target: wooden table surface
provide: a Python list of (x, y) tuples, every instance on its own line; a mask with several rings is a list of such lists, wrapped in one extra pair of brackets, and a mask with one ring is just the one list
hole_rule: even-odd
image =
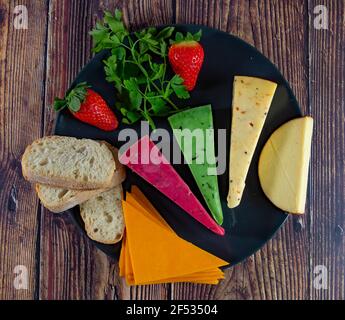
[[(99, 0), (0, 0), (0, 299), (345, 299), (345, 235), (345, 182), (345, 4), (344, 0), (132, 0), (115, 1)], [(129, 287), (119, 278), (117, 265), (90, 243), (63, 214), (53, 215), (41, 206), (30, 184), (22, 179), (20, 158), (26, 146), (35, 139), (51, 133), (55, 115), (50, 107), (54, 96), (62, 96), (79, 71), (91, 57), (91, 40), (88, 32), (105, 9), (112, 10), (116, 7), (123, 10), (126, 23), (132, 31), (150, 25), (178, 23), (193, 23), (211, 26), (238, 36), (253, 45), (275, 63), (290, 83), (304, 113), (314, 116), (315, 124), (306, 215), (291, 217), (270, 243), (243, 263), (228, 270), (225, 279), (217, 286), (185, 284), (175, 284)], [(26, 5), (29, 21), (27, 30), (16, 29), (14, 23), (16, 5)], [(319, 4), (328, 10), (329, 22), (328, 30), (319, 30), (313, 26)], [(18, 264), (28, 269), (28, 289), (15, 289), (14, 282)], [(326, 288), (317, 288), (315, 278), (322, 270), (327, 278)]]

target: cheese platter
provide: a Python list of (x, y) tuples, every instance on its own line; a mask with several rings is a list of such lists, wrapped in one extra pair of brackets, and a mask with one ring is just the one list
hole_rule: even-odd
[[(305, 206), (312, 131), (312, 117), (303, 117), (297, 101), (288, 83), (273, 63), (252, 46), (237, 37), (208, 27), (195, 25), (170, 25), (129, 33), (121, 21), (121, 14), (117, 10), (114, 15), (105, 12), (104, 23), (98, 23), (92, 32), (95, 55), (79, 74), (71, 85), (64, 98), (56, 98), (54, 105), (57, 115), (53, 137), (47, 137), (37, 141), (27, 148), (22, 160), (24, 178), (36, 184), (36, 190), (43, 204), (55, 212), (67, 211), (80, 230), (92, 240), (96, 246), (120, 263), (120, 275), (124, 276), (128, 284), (142, 284), (184, 281), (215, 284), (224, 276), (221, 270), (242, 261), (265, 245), (286, 221), (288, 213), (303, 214)], [(157, 253), (164, 270), (145, 260), (145, 240), (150, 247), (146, 253), (151, 256)], [(195, 265), (190, 261), (183, 267), (183, 255), (177, 256), (176, 248), (186, 248), (185, 258), (200, 261)], [(202, 144), (198, 145), (198, 135), (181, 138), (181, 133), (199, 132)], [(290, 192), (285, 200), (283, 194), (286, 187)], [(55, 153), (61, 157), (57, 160), (50, 155)], [(107, 159), (107, 172), (105, 167), (102, 159)], [(175, 266), (167, 273), (168, 264)], [(64, 162), (70, 165), (63, 170)], [(116, 240), (113, 230), (116, 223)], [(109, 159), (113, 153), (115, 161)], [(147, 163), (143, 160), (148, 153)], [(112, 191), (116, 185), (116, 194)]]

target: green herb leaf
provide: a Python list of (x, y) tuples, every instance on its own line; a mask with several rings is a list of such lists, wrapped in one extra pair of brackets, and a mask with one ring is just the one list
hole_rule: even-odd
[[(116, 34), (117, 33), (125, 31), (125, 28), (123, 23), (121, 19), (122, 17), (122, 13), (117, 10), (116, 10), (114, 16), (111, 12), (107, 11), (105, 12), (104, 21), (109, 27), (112, 32)], [(120, 15), (120, 19), (119, 17)]]
[(138, 112), (128, 111), (126, 115), (127, 118), (132, 124), (136, 122), (141, 118), (141, 114), (137, 113)]
[(150, 59), (150, 55), (149, 54), (145, 54), (141, 56), (139, 60), (141, 63), (148, 62)]
[(149, 97), (148, 100), (151, 105), (152, 109), (154, 112), (156, 116), (163, 116), (167, 114), (169, 112), (170, 108), (168, 107), (166, 102), (160, 97)]
[(176, 75), (171, 79), (171, 83), (174, 85), (184, 84), (182, 83), (184, 82), (183, 78), (178, 75)]
[(183, 79), (180, 76), (176, 75), (175, 75), (171, 81), (172, 81), (171, 86), (177, 97), (181, 99), (186, 99), (190, 98), (190, 95), (186, 88), (182, 83), (183, 83)]
[(147, 33), (153, 36), (156, 35), (157, 31), (158, 30), (154, 27), (151, 27), (147, 28)]
[(151, 37), (145, 37), (141, 40), (143, 41), (150, 45), (150, 47), (152, 47), (157, 46), (159, 42), (150, 38)]
[(174, 27), (165, 27), (167, 28), (162, 29), (158, 34), (156, 38), (159, 40), (163, 40), (171, 37), (175, 29)]
[(167, 43), (165, 41), (161, 41), (160, 46), (160, 52), (163, 57), (167, 54)]
[(108, 59), (104, 61), (105, 66), (104, 68), (106, 76), (106, 80), (109, 82), (114, 82), (115, 84), (116, 89), (121, 93), (122, 91), (122, 79), (120, 78), (118, 70), (117, 55), (113, 55), (108, 58)]
[(140, 105), (141, 107), (142, 99), (142, 95), (137, 91), (131, 91), (129, 94), (130, 101), (133, 109), (139, 109)]
[(135, 80), (135, 78), (131, 78), (127, 80), (124, 80), (124, 84), (125, 88), (129, 91), (138, 91), (138, 86)]
[(128, 111), (126, 108), (122, 108), (121, 106), (120, 111), (123, 116), (126, 116), (128, 112)]
[(159, 79), (163, 76), (164, 70), (164, 65), (162, 64), (153, 64), (154, 68), (153, 72), (154, 72), (152, 79), (153, 81)]
[(126, 55), (126, 50), (122, 47), (118, 47), (112, 50), (112, 55), (116, 57), (119, 60), (123, 60)]
[(167, 87), (164, 94), (164, 98), (167, 98), (175, 91), (169, 87)]
[(122, 12), (118, 9), (116, 9), (115, 12), (115, 16), (116, 20), (121, 21), (122, 19)]
[[(180, 32), (176, 32), (174, 41), (172, 39), (175, 27), (166, 27), (157, 32), (157, 28), (150, 27), (130, 35), (122, 20), (122, 11), (116, 10), (114, 14), (105, 11), (103, 22), (97, 23), (94, 29), (90, 33), (93, 39), (93, 52), (99, 52), (105, 49), (109, 50), (111, 54), (103, 63), (107, 81), (115, 84), (117, 96), (116, 108), (120, 110), (123, 117), (123, 123), (133, 123), (141, 119), (147, 120), (152, 128), (156, 128), (152, 117), (165, 116), (179, 109), (170, 98), (173, 93), (180, 99), (188, 99), (190, 95), (183, 84), (183, 79), (177, 75), (169, 76), (167, 60), (169, 39), (172, 43), (182, 41), (187, 38), (191, 40), (199, 39), (201, 35), (200, 31), (194, 35), (190, 34), (185, 35)], [(86, 94), (86, 89), (75, 87), (66, 97), (65, 101), (57, 100), (54, 104), (57, 109), (63, 108), (66, 103), (72, 111), (78, 109)]]
[(144, 113), (143, 115), (144, 117), (148, 122), (150, 126), (153, 130), (156, 129), (156, 126), (150, 115), (148, 113)]
[(142, 101), (142, 96), (139, 89), (138, 85), (135, 78), (131, 78), (129, 79), (124, 81), (124, 85), (126, 89), (127, 89), (129, 93), (129, 97), (131, 104), (131, 109), (133, 109), (135, 110), (140, 108)]
[(147, 43), (143, 42), (140, 42), (139, 45), (140, 54), (144, 54), (148, 51), (149, 47)]
[(124, 27), (123, 23), (114, 19), (112, 19), (112, 20), (108, 22), (110, 28), (114, 33), (118, 33), (119, 32), (124, 31)]
[(181, 99), (188, 99), (190, 98), (190, 94), (189, 93), (185, 87), (184, 85), (172, 85), (172, 87), (177, 97)]
[(120, 43), (120, 39), (116, 36), (118, 35), (113, 34), (115, 35), (112, 35), (110, 38), (110, 42), (108, 43), (114, 46), (119, 45)]
[(99, 23), (97, 23), (95, 29), (93, 29), (90, 33), (90, 34), (93, 38), (94, 47), (95, 46), (96, 46), (103, 41), (103, 39), (107, 36), (107, 32), (108, 32), (107, 28), (102, 25)]

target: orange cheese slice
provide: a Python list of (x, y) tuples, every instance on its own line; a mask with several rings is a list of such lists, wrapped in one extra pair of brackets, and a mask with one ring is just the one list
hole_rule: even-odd
[(183, 283), (185, 282), (199, 284), (206, 284), (215, 285), (219, 283), (219, 280), (212, 278), (214, 279), (200, 279), (194, 280), (178, 278), (176, 279), (171, 278), (173, 279), (166, 279), (163, 281), (148, 282), (142, 283), (135, 283), (133, 279), (128, 280), (127, 278), (126, 281), (126, 282), (128, 286), (139, 285), (149, 285), (165, 283)]
[(134, 186), (132, 188), (132, 194), (135, 200), (136, 199), (141, 204), (143, 208), (145, 208), (147, 212), (151, 213), (151, 217), (153, 221), (154, 220), (159, 221), (162, 225), (166, 227), (173, 232), (174, 232), (172, 228), (169, 225), (162, 217), (158, 211), (155, 208), (144, 195), (139, 189), (138, 187)]
[(174, 232), (168, 224), (161, 216), (158, 212), (151, 204), (147, 205), (146, 204), (146, 203), (141, 202), (141, 199), (136, 197), (132, 194), (128, 193), (126, 196), (126, 202), (137, 208), (139, 211), (140, 209), (142, 214), (143, 214), (152, 221), (156, 223), (163, 228), (164, 228), (173, 233), (175, 233)]
[(131, 273), (126, 274), (126, 281), (128, 285), (139, 285), (156, 284), (164, 282), (164, 283), (181, 282), (187, 282), (202, 283), (213, 284), (218, 283), (218, 280), (224, 278), (224, 274), (221, 270), (216, 268), (216, 269), (209, 270), (202, 272), (200, 272), (177, 278), (172, 278), (162, 279), (158, 281), (144, 282), (140, 283), (134, 281), (134, 275)]
[[(127, 285), (141, 285), (156, 284), (164, 282), (164, 283), (181, 282), (188, 282), (208, 284), (217, 284), (219, 279), (224, 279), (224, 273), (219, 269), (208, 270), (203, 272), (194, 273), (184, 277), (176, 278), (162, 279), (158, 281), (149, 282), (141, 283), (135, 283), (130, 260), (128, 254), (126, 257), (128, 258), (126, 262), (127, 266), (120, 266), (120, 276), (124, 276), (126, 279)], [(121, 273), (121, 268), (126, 271)]]
[[(131, 193), (126, 193), (126, 201), (141, 210), (141, 212), (164, 228), (166, 228), (172, 232), (173, 231), (166, 221), (162, 218), (158, 212), (154, 207), (147, 199), (143, 194), (136, 186), (132, 186)], [(133, 278), (132, 268), (129, 255), (128, 248), (127, 239), (125, 235), (126, 233), (125, 231), (123, 238), (122, 246), (120, 256), (119, 262), (120, 272), (120, 276), (127, 276), (127, 278), (130, 274)]]
[[(212, 268), (175, 277), (171, 277), (150, 281), (142, 281), (137, 279), (133, 270), (132, 259), (127, 235), (128, 225), (123, 238), (123, 242), (119, 261), (120, 275), (126, 278), (127, 285), (142, 285), (164, 283), (181, 282), (185, 282), (209, 284), (217, 284), (219, 280), (224, 278), (224, 273), (217, 267)], [(178, 237), (173, 230), (161, 216), (151, 203), (147, 199), (137, 187), (133, 185), (131, 193), (127, 193), (126, 197), (126, 201), (131, 209), (135, 208), (137, 210), (136, 214), (142, 215), (156, 225), (170, 233), (181, 241), (187, 242)]]
[[(209, 271), (200, 272), (181, 277), (176, 278), (172, 278), (162, 279), (158, 281), (154, 281), (142, 283), (138, 283), (138, 281), (136, 284), (153, 284), (165, 282), (165, 283), (176, 282), (203, 282), (201, 283), (210, 282), (214, 282), (224, 278), (224, 274), (221, 270), (217, 269), (207, 270)], [(127, 284), (131, 285), (135, 284), (134, 281), (134, 276), (132, 273), (131, 273), (126, 274)]]
[(126, 278), (127, 285), (146, 285), (162, 283), (185, 282), (204, 284), (208, 284), (213, 285), (218, 284), (219, 280), (224, 278), (224, 274), (221, 270), (217, 268), (212, 270), (209, 270), (188, 275), (184, 277), (163, 279), (156, 281), (138, 283), (140, 282), (134, 282), (133, 270), (132, 267), (130, 257), (127, 250), (127, 256), (126, 253), (126, 249), (128, 246), (126, 239), (124, 237), (123, 242), (124, 240), (123, 246), (121, 252), (120, 261), (120, 275)]
[[(127, 274), (133, 274), (133, 280), (134, 284), (138, 284), (160, 282), (164, 279), (168, 282), (181, 279), (187, 281), (191, 275), (200, 272), (209, 271), (228, 264), (227, 262), (209, 253), (178, 237), (168, 226), (162, 227), (162, 221), (158, 222), (157, 217), (158, 212), (155, 209), (148, 212), (143, 208), (138, 207), (131, 198), (130, 202), (123, 201), (123, 207), (126, 225), (126, 237), (125, 268)], [(145, 202), (145, 207), (147, 208), (150, 206)], [(141, 199), (141, 204), (146, 201)], [(215, 281), (217, 278), (210, 277)], [(151, 212), (156, 212), (150, 215)]]

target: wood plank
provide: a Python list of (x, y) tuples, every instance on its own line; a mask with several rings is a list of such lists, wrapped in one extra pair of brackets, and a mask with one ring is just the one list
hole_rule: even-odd
[(172, 0), (146, 0), (142, 1), (138, 0), (131, 0), (129, 1), (124, 1), (123, 9), (124, 15), (128, 25), (131, 30), (138, 30), (150, 26), (155, 26), (174, 23), (173, 17), (174, 13), (173, 2)]
[[(40, 299), (165, 299), (168, 295), (169, 286), (127, 287), (118, 276), (117, 264), (93, 246), (87, 238), (82, 236), (66, 215), (54, 215), (43, 209), (41, 220), (41, 246)], [(45, 134), (51, 133), (55, 116), (49, 108), (55, 96), (62, 96), (79, 71), (91, 57), (91, 39), (88, 33), (97, 18), (101, 18), (104, 9), (112, 10), (116, 7), (123, 9), (125, 20), (132, 30), (146, 25), (169, 23), (171, 15), (171, 2), (157, 1), (83, 1), (51, 0), (49, 10), (50, 14), (48, 38), (47, 80), (45, 104)]]
[[(114, 272), (106, 256), (93, 247), (87, 238), (81, 235), (79, 231), (73, 224), (67, 215), (55, 215), (42, 208), (41, 225), (42, 225), (40, 239), (41, 244), (40, 267), (40, 299), (103, 299), (107, 295), (117, 298), (112, 287), (108, 285), (108, 277)], [(50, 1), (49, 8), (49, 15), (47, 61), (47, 79), (45, 103), (45, 124), (44, 133), (49, 135), (52, 131), (55, 115), (50, 107), (55, 96), (63, 96), (70, 84), (81, 69), (91, 57), (91, 40), (88, 33), (98, 12), (94, 6), (94, 2), (72, 1)]]
[[(307, 77), (308, 73), (307, 54), (307, 24), (308, 18), (306, 1), (302, 0), (291, 1), (265, 0), (246, 1), (238, 0), (207, 1), (183, 0), (176, 0), (176, 23), (193, 23), (202, 24), (220, 29), (238, 36), (253, 45), (277, 65), (291, 85), (304, 112), (308, 112), (308, 88)], [(225, 280), (216, 287), (201, 285), (179, 284), (174, 286), (172, 297), (176, 299), (207, 299), (211, 298), (220, 299), (301, 299), (309, 297), (309, 266), (308, 262), (309, 254), (309, 209), (304, 217), (295, 218), (291, 217), (287, 223), (269, 243), (261, 250), (241, 264), (227, 271)]]
[[(327, 0), (319, 1), (309, 0), (309, 9), (312, 15), (309, 34), (310, 42), (309, 48), (311, 65), (310, 78), (310, 99), (311, 111), (315, 119), (314, 139), (311, 170), (312, 182), (310, 201), (312, 214), (311, 219), (311, 277), (310, 282), (312, 299), (345, 299), (345, 238), (344, 234), (345, 224), (345, 142), (345, 23), (345, 3), (341, 0)], [(323, 5), (327, 8), (329, 16), (329, 30), (314, 29), (314, 19), (317, 15), (312, 14), (316, 5)], [(314, 285), (314, 268), (319, 265), (323, 265), (327, 268), (328, 282), (327, 289), (317, 289)]]
[[(311, 112), (316, 119), (311, 171), (310, 208), (304, 218), (292, 218), (271, 242), (244, 263), (228, 271), (226, 279), (218, 287), (186, 284), (169, 286), (126, 287), (118, 277), (117, 266), (89, 243), (88, 239), (81, 236), (67, 217), (40, 211), (37, 200), (31, 187), (21, 176), (20, 157), (26, 145), (39, 136), (51, 133), (54, 117), (49, 107), (55, 95), (62, 95), (79, 70), (90, 57), (91, 42), (87, 32), (105, 8), (123, 7), (126, 21), (134, 29), (153, 24), (174, 22), (174, 1), (111, 1), (91, 1), (87, 3), (80, 1), (15, 1), (11, 2), (0, 0), (0, 203), (2, 210), (0, 218), (0, 299), (30, 299), (38, 296), (42, 299), (162, 299), (170, 297), (174, 299), (290, 299), (307, 298), (320, 299), (344, 299), (344, 208), (345, 188), (344, 177), (345, 157), (344, 144), (331, 142), (345, 140), (344, 76), (344, 4), (342, 0), (325, 0), (320, 2), (328, 8), (330, 15), (330, 31), (314, 30), (312, 17), (308, 36), (306, 31), (307, 7), (311, 13), (319, 1), (309, 0), (308, 8), (305, 1), (288, 2), (263, 0), (249, 1), (232, 0), (216, 1), (176, 1), (176, 22), (202, 23), (237, 35), (255, 46), (276, 63), (290, 82), (305, 113)], [(29, 30), (14, 30), (12, 22), (14, 6), (25, 4), (29, 11)], [(29, 273), (29, 290), (15, 290), (13, 286), (13, 268), (19, 264), (27, 265)], [(328, 290), (317, 290), (313, 285), (313, 270), (316, 265), (325, 265), (328, 269)], [(47, 71), (46, 75), (44, 58), (48, 4), (50, 9)], [(309, 87), (311, 108), (308, 107), (307, 54), (309, 48), (311, 67)], [(46, 106), (44, 128), (41, 127), (42, 115), (41, 102), (44, 98)], [(41, 216), (42, 231), (37, 243), (38, 224), (36, 216)], [(36, 257), (37, 245), (43, 247), (40, 255)], [(26, 118), (20, 114), (30, 114), (30, 122)], [(40, 280), (36, 288), (35, 283), (39, 274)], [(47, 75), (47, 86), (43, 85)]]
[[(33, 299), (35, 295), (35, 288), (38, 269), (36, 263), (36, 241), (39, 222), (37, 218), (38, 214), (38, 201), (30, 184), (22, 178), (20, 159), (26, 146), (42, 134), (42, 120), (41, 111), (44, 88), (44, 63), (47, 15), (46, 1), (8, 1), (0, 0), (0, 138), (0, 205), (1, 209), (0, 220), (0, 299)], [(14, 28), (14, 8), (18, 5), (24, 5), (28, 8), (29, 18), (28, 30)], [(14, 268), (18, 265), (26, 266), (28, 273), (28, 290), (17, 290), (14, 286)]]

